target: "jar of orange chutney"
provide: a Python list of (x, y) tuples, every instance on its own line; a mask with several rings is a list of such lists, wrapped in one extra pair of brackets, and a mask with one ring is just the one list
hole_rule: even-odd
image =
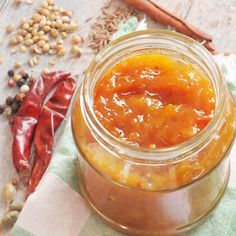
[(91, 63), (88, 69), (73, 106), (72, 119), (73, 136), (79, 152), (79, 180), (82, 194), (92, 208), (108, 223), (118, 231), (131, 235), (170, 235), (183, 232), (193, 227), (213, 209), (223, 194), (228, 182), (230, 170), (228, 154), (233, 144), (235, 132), (235, 106), (231, 95), (227, 88), (221, 72), (211, 56), (200, 44), (185, 36), (173, 32), (165, 31), (148, 30), (133, 33), (115, 40), (99, 53)]

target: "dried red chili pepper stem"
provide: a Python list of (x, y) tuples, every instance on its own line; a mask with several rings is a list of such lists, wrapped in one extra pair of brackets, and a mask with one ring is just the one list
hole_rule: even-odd
[(215, 48), (212, 43), (208, 45), (212, 40), (212, 36), (193, 26), (176, 15), (172, 13), (165, 9), (155, 2), (151, 0), (125, 0), (128, 4), (132, 5), (136, 8), (144, 12), (162, 24), (167, 25), (174, 27), (177, 31), (186, 35), (200, 42), (204, 41), (208, 42), (207, 43), (203, 45), (210, 51), (215, 51)]
[(34, 140), (35, 154), (33, 167), (31, 176), (28, 187), (27, 196), (29, 196), (35, 189), (46, 170), (51, 159), (52, 150), (55, 132), (58, 127), (63, 120), (67, 112), (75, 87), (75, 81), (72, 79), (66, 79), (65, 81), (61, 82), (55, 92), (47, 103), (43, 107), (37, 126), (35, 133)]
[(42, 106), (44, 100), (46, 96), (49, 92), (56, 84), (70, 76), (70, 73), (61, 71), (57, 72), (53, 72), (42, 76), (33, 84), (31, 89), (28, 93), (26, 97), (22, 106), (16, 114), (12, 117), (11, 128), (13, 135), (12, 154), (13, 158), (13, 162), (15, 167), (19, 173), (22, 179), (29, 174), (30, 168), (30, 150), (34, 132)]

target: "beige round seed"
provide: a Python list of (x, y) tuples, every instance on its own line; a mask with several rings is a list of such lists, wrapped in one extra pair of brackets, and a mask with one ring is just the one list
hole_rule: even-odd
[(29, 27), (28, 32), (31, 33), (33, 29), (33, 27)]
[(41, 15), (37, 13), (33, 14), (32, 18), (31, 18), (33, 22), (33, 23), (37, 23), (41, 21)]
[(51, 11), (53, 10), (53, 6), (48, 6), (48, 10)]
[(13, 77), (13, 80), (16, 82), (22, 78), (23, 77), (19, 74), (15, 74)]
[(39, 38), (40, 37), (44, 35), (46, 33), (42, 30), (41, 29), (38, 33)]
[(22, 29), (27, 30), (29, 29), (29, 24), (27, 23), (25, 23), (22, 25)]
[(40, 55), (41, 55), (43, 51), (42, 48), (37, 45), (33, 45), (35, 46), (32, 48), (34, 48), (34, 52)]
[(2, 195), (2, 199), (8, 204), (13, 201), (16, 195), (17, 191), (16, 192), (16, 188), (11, 182), (10, 180), (9, 182), (5, 183), (4, 187), (3, 185)]
[(72, 41), (71, 39), (72, 43), (73, 44), (78, 44), (82, 43), (82, 39), (79, 35), (75, 34), (73, 35), (72, 36)]
[(53, 48), (49, 50), (49, 54), (51, 55), (55, 55), (57, 52), (58, 51), (54, 48)]
[(43, 31), (48, 32), (52, 29), (51, 28), (49, 25), (45, 25), (43, 28)]
[(31, 39), (27, 39), (24, 41), (24, 45), (27, 46), (27, 47), (32, 45), (33, 44), (33, 40)]
[(18, 42), (17, 38), (13, 38), (9, 40), (9, 44), (12, 46), (19, 44), (18, 43)]
[(64, 37), (64, 39), (68, 37), (68, 34), (66, 32), (62, 32), (61, 34), (63, 39)]
[(75, 31), (79, 28), (78, 24), (70, 24), (69, 26), (68, 24), (67, 31), (75, 32), (73, 31)]
[(35, 35), (32, 39), (35, 44), (39, 39), (39, 36), (37, 35)]
[(73, 12), (68, 10), (69, 11), (65, 11), (65, 15), (69, 17), (72, 17), (73, 16)]
[(82, 54), (82, 49), (77, 46), (78, 45), (73, 45), (71, 48), (71, 53), (75, 56), (76, 56), (80, 57)]
[(57, 44), (63, 44), (64, 42), (64, 40), (63, 39), (59, 39), (58, 41), (57, 39)]
[(28, 64), (30, 67), (34, 67), (34, 63), (33, 59), (29, 59), (28, 62)]
[(0, 223), (1, 229), (8, 229), (12, 227), (13, 227), (13, 226), (17, 220), (19, 215), (19, 212), (14, 210), (15, 211), (9, 211), (3, 215), (2, 219), (0, 221), (1, 225)]
[(14, 67), (17, 69), (21, 67), (21, 63), (17, 61), (16, 63), (15, 61)]
[(20, 44), (24, 39), (23, 36), (19, 35), (18, 37), (17, 35), (17, 40)]
[(46, 45), (45, 43), (42, 49), (44, 53), (47, 53), (49, 50), (50, 49), (49, 44), (46, 43)]
[(48, 5), (47, 1), (43, 1), (41, 4), (42, 9), (43, 8), (47, 8), (48, 6)]
[(57, 44), (56, 47), (57, 52), (58, 51), (62, 49), (64, 47), (60, 44)]
[(45, 9), (47, 8), (42, 8), (40, 12), (41, 14), (45, 16), (49, 16), (50, 14), (49, 10)]
[(46, 20), (41, 20), (39, 23), (39, 27), (42, 28), (46, 25)]
[(48, 17), (50, 21), (54, 21), (56, 17), (54, 14), (50, 14), (50, 16)]
[(69, 26), (69, 24), (65, 23), (64, 22), (61, 26), (61, 30), (63, 31), (67, 31)]
[(49, 41), (49, 37), (46, 35), (42, 35), (44, 36), (40, 36), (40, 39), (46, 41), (46, 42)]
[(54, 5), (54, 0), (47, 0), (48, 5)]
[(16, 33), (19, 35), (20, 35), (24, 37), (27, 33), (27, 31), (25, 30), (21, 30)]
[(52, 41), (49, 45), (51, 49), (57, 48), (56, 47), (57, 44), (53, 42)]
[(38, 31), (35, 29), (33, 29), (31, 33), (34, 37), (35, 36), (38, 34)]
[(25, 17), (22, 17), (19, 22), (19, 26), (21, 26), (28, 21), (26, 19)]
[(34, 58), (33, 56), (33, 61), (35, 65), (39, 63), (39, 58), (40, 60), (39, 56), (35, 56)]
[(19, 52), (24, 53), (26, 52), (26, 47), (23, 45), (22, 44), (19, 48)]
[(50, 32), (50, 34), (53, 38), (57, 38), (59, 34), (57, 30), (56, 29), (52, 29)]
[(30, 27), (32, 27), (34, 23), (33, 20), (29, 20), (28, 23)]
[(12, 23), (10, 23), (6, 28), (6, 32), (8, 33), (12, 33), (14, 31), (15, 25)]
[(56, 28), (56, 21), (52, 21), (51, 24), (51, 28)]
[(32, 46), (29, 48), (29, 52), (33, 54), (34, 52), (35, 54), (34, 47), (35, 46)]
[(56, 25), (55, 25), (57, 29), (60, 29), (62, 25), (63, 24), (61, 20), (57, 20), (56, 23)]
[(37, 43), (38, 46), (42, 48), (45, 44), (46, 42), (45, 41), (41, 39), (41, 41), (40, 39)]
[(63, 23), (68, 23), (72, 20), (67, 16), (63, 16), (61, 19)]
[(65, 54), (65, 49), (63, 48), (61, 48), (58, 52), (57, 54), (60, 56), (64, 56)]
[(32, 38), (32, 34), (30, 33), (28, 33), (25, 35), (25, 39), (31, 39)]

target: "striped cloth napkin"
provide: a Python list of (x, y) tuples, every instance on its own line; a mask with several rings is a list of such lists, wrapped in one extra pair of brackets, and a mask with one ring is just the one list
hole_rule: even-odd
[[(67, 119), (64, 132), (60, 139), (56, 148), (51, 162), (47, 172), (43, 178), (35, 192), (29, 197), (14, 227), (11, 232), (13, 236), (50, 236), (54, 235), (59, 236), (120, 236), (123, 235), (113, 230), (109, 227), (95, 214), (88, 208), (80, 194), (78, 184), (77, 162), (78, 154), (74, 145), (71, 131), (70, 120)], [(236, 235), (236, 189), (231, 188), (227, 188), (226, 192), (217, 207), (206, 221), (187, 234), (189, 236), (206, 236), (210, 235), (219, 236), (229, 236)], [(222, 69), (235, 97), (236, 97), (236, 56), (231, 56), (225, 57), (219, 54), (216, 59)], [(121, 24), (115, 37), (131, 32), (138, 29), (142, 29), (146, 27), (145, 21), (138, 24), (136, 18), (132, 18), (126, 22)]]

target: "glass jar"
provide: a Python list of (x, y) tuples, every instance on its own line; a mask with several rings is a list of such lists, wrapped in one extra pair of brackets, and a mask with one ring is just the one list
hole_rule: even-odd
[[(79, 152), (79, 181), (82, 194), (92, 208), (114, 228), (130, 235), (148, 235), (171, 234), (186, 231), (196, 224), (214, 208), (221, 197), (228, 183), (230, 168), (228, 155), (234, 141), (235, 127), (235, 107), (232, 97), (227, 88), (221, 72), (211, 56), (199, 43), (185, 36), (169, 31), (146, 30), (130, 34), (114, 41), (98, 54), (89, 66), (84, 79), (74, 103), (72, 115), (72, 125), (74, 140)], [(99, 122), (93, 110), (93, 102), (94, 88), (97, 82), (110, 67), (127, 57), (148, 52), (154, 52), (170, 56), (183, 63), (187, 63), (193, 66), (211, 81), (214, 88), (216, 99), (216, 106), (214, 116), (206, 128), (187, 141), (175, 146), (157, 149), (150, 149), (132, 146), (111, 135)]]

